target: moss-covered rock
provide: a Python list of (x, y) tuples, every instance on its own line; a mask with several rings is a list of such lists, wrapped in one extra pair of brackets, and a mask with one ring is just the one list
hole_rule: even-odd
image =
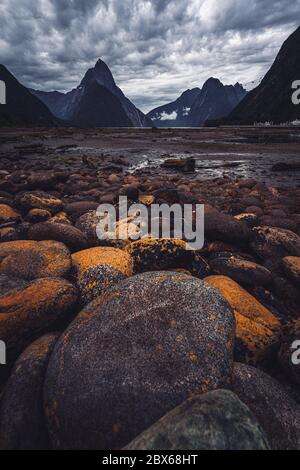
[(269, 310), (256, 300), (253, 296), (231, 279), (225, 276), (217, 276), (208, 276), (205, 281), (219, 290), (232, 307), (235, 315), (237, 324), (236, 331), (235, 357), (242, 362), (246, 362), (254, 364), (260, 361), (267, 359), (273, 352), (274, 347), (278, 344), (280, 328), (280, 322)]
[(110, 287), (129, 276), (133, 275), (133, 262), (131, 256), (127, 253), (119, 249), (110, 247), (96, 247), (78, 252), (72, 255), (75, 276), (80, 293), (81, 304), (84, 305), (101, 295)]
[(66, 246), (61, 243), (54, 241), (47, 241), (39, 242), (27, 240), (19, 240), (0, 244), (0, 274), (5, 274), (11, 276), (29, 280), (46, 277), (64, 277), (70, 272), (72, 264), (71, 256)]
[(80, 278), (85, 271), (91, 268), (99, 266), (106, 265), (111, 266), (122, 273), (126, 276), (131, 276), (133, 272), (133, 263), (132, 259), (130, 255), (124, 251), (116, 248), (110, 247), (96, 247), (84, 250), (83, 250), (73, 254), (72, 259), (76, 272), (77, 278)]
[(135, 241), (127, 245), (125, 249), (132, 257), (134, 262), (134, 271), (137, 273), (148, 271), (162, 270), (172, 268), (191, 268), (195, 258), (195, 252), (186, 249), (186, 244), (183, 240), (171, 239), (160, 239), (147, 238)]
[(45, 278), (32, 281), (26, 281), (14, 278), (10, 278), (4, 275), (0, 275), (0, 339), (5, 342), (7, 348), (8, 362), (12, 360), (21, 352), (35, 339), (52, 329), (59, 321), (63, 321), (74, 305), (77, 299), (77, 291), (75, 287), (65, 280), (58, 278)]

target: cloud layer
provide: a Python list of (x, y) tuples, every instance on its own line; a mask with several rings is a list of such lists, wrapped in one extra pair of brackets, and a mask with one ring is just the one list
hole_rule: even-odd
[(174, 99), (185, 89), (197, 86), (201, 87), (204, 81), (211, 76), (219, 77), (226, 84), (238, 82), (247, 83), (264, 75), (275, 57), (282, 43), (299, 24), (300, 0), (188, 0), (1, 0), (0, 7), (1, 26), (0, 33), (0, 62), (7, 66), (23, 84), (39, 89), (67, 91), (78, 85), (87, 69), (100, 57), (109, 65), (118, 84), (132, 101), (145, 112)]

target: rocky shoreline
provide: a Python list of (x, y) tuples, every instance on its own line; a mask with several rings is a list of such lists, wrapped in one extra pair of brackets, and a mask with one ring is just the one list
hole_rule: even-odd
[[(119, 148), (120, 142), (106, 136), (98, 155), (72, 152), (72, 145), (64, 138), (50, 150), (46, 132), (37, 139), (26, 131), (7, 139), (1, 148), (0, 175), (0, 338), (7, 345), (7, 365), (1, 367), (0, 449), (33, 449), (44, 448), (67, 449), (180, 449), (183, 441), (188, 449), (220, 448), (300, 449), (300, 366), (292, 363), (292, 344), (300, 338), (300, 184), (278, 185), (246, 175), (225, 174), (212, 178), (198, 178), (191, 165), (163, 164), (161, 169), (141, 168), (136, 172), (128, 171), (132, 162)], [(185, 241), (173, 239), (114, 240), (102, 242), (97, 238), (96, 226), (99, 221), (96, 210), (100, 203), (116, 204), (120, 195), (126, 196), (131, 203), (205, 204), (205, 244), (201, 250), (187, 252)], [(148, 141), (157, 140), (156, 131), (149, 131)], [(130, 227), (130, 220), (120, 221), (120, 229)], [(193, 147), (187, 147), (187, 159), (193, 155)], [(207, 423), (207, 435), (202, 432), (203, 422)], [(293, 142), (292, 148), (295, 155), (299, 144)], [(85, 134), (77, 134), (78, 140), (86, 140)], [(129, 131), (127, 140), (136, 138)], [(107, 155), (109, 145), (115, 149)]]

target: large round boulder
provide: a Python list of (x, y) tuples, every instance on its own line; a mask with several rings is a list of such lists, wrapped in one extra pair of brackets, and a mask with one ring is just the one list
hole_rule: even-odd
[(290, 395), (279, 382), (258, 369), (245, 364), (235, 363), (232, 384), (232, 389), (237, 396), (248, 406), (259, 422), (267, 434), (272, 449), (279, 450), (300, 449), (300, 406)]
[(228, 390), (216, 390), (190, 399), (185, 402), (170, 412), (138, 437), (127, 446), (126, 450), (201, 450), (268, 450), (268, 442), (264, 432), (246, 405), (240, 401), (238, 397)]
[(9, 379), (5, 387), (1, 402), (0, 413), (0, 449), (5, 450), (33, 450), (46, 449), (50, 447), (49, 437), (47, 432), (43, 409), (43, 387), (46, 370), (49, 358), (59, 334), (48, 334), (35, 341), (24, 351), (18, 359), (12, 371)]
[(194, 394), (208, 391), (229, 384), (232, 369), (235, 322), (232, 310), (217, 290), (197, 279), (180, 273), (154, 272), (137, 275), (125, 280), (88, 305), (76, 318), (58, 341), (50, 360), (45, 383), (45, 408), (47, 415), (49, 431), (55, 448), (72, 449), (112, 449), (121, 448), (169, 411)]
[(0, 274), (5, 274), (9, 276), (21, 278), (27, 280), (32, 280), (37, 278), (50, 277), (63, 277), (67, 275), (71, 269), (72, 263), (71, 256), (66, 246), (61, 243), (54, 241), (47, 241), (39, 242), (27, 240), (19, 240), (0, 244)]
[(235, 356), (237, 360), (254, 364), (269, 359), (278, 344), (280, 327), (280, 322), (272, 313), (243, 288), (229, 277), (216, 275), (207, 277), (205, 281), (216, 288), (218, 288), (233, 309), (236, 319), (237, 324), (236, 331)]

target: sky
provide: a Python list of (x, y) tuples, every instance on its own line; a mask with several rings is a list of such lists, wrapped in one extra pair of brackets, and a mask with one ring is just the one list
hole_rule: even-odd
[(68, 91), (77, 86), (88, 68), (93, 67), (98, 58), (104, 60), (110, 68), (117, 83), (128, 97), (144, 112), (175, 99), (187, 88), (200, 87), (211, 76), (218, 78), (225, 84), (241, 83), (246, 84), (263, 76), (271, 65), (283, 42), (300, 24), (300, 0), (80, 0), (0, 0), (0, 61), (26, 86), (47, 91), (53, 90)]

